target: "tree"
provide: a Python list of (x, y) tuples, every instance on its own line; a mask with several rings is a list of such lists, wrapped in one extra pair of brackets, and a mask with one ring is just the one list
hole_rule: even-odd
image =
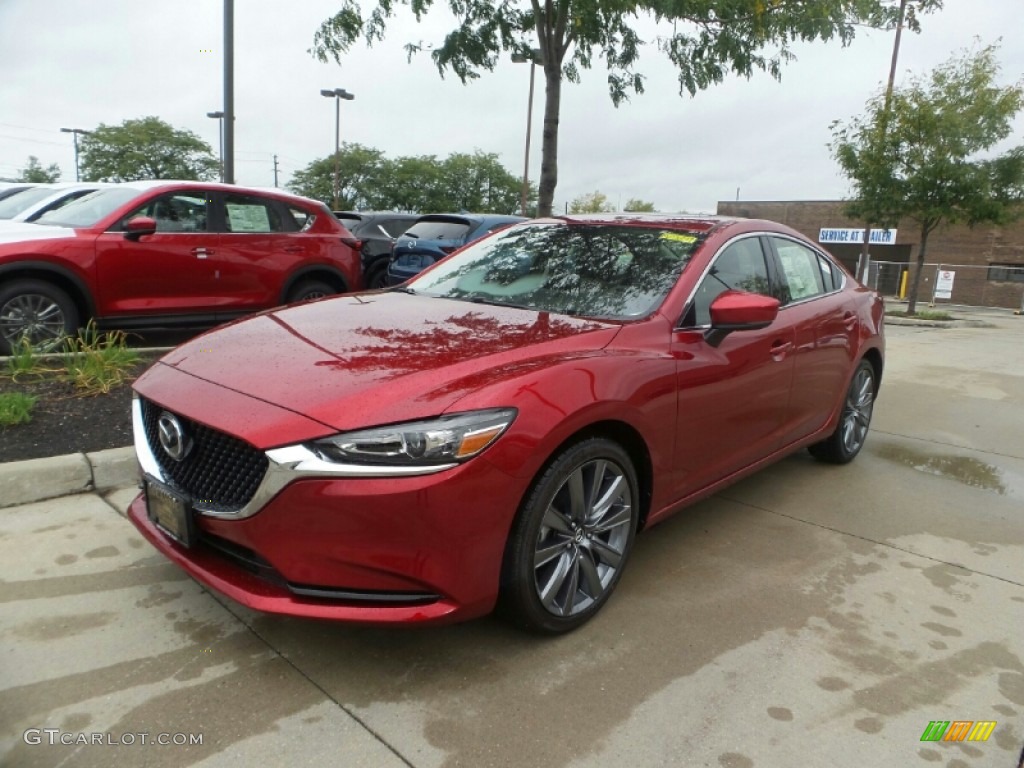
[[(384, 158), (382, 151), (357, 144), (343, 143), (338, 155), (340, 205), (343, 210), (369, 209), (376, 206), (378, 188), (383, 179)], [(293, 175), (289, 188), (299, 194), (323, 201), (329, 205), (333, 204), (333, 186), (335, 159), (333, 155), (311, 162), (305, 169), (298, 171)]]
[(218, 176), (219, 163), (210, 146), (191, 131), (177, 129), (156, 117), (149, 117), (124, 121), (119, 127), (102, 124), (81, 139), (80, 161), (81, 175), (84, 180), (118, 182), (148, 179), (212, 180)]
[[(410, 43), (405, 46), (409, 56), (427, 47), (442, 77), (449, 69), (463, 82), (480, 77), (480, 70), (492, 71), (504, 51), (532, 59), (537, 47), (546, 82), (538, 214), (550, 216), (556, 187), (561, 86), (564, 80), (579, 82), (581, 69), (589, 69), (596, 59), (603, 59), (608, 69), (609, 94), (617, 107), (633, 92), (643, 93), (644, 77), (635, 68), (643, 42), (636, 33), (632, 20), (641, 15), (651, 17), (666, 29), (656, 44), (677, 68), (680, 92), (695, 93), (723, 80), (731, 71), (749, 78), (758, 69), (779, 78), (783, 63), (793, 58), (790, 46), (795, 41), (839, 39), (844, 45), (853, 38), (856, 23), (891, 27), (897, 13), (887, 0), (634, 0), (627, 3), (599, 0), (446, 0), (457, 25), (440, 44)], [(365, 16), (358, 0), (341, 0), (341, 9), (318, 28), (311, 52), (322, 61), (333, 59), (340, 64), (345, 53), (362, 37), (370, 45), (382, 39), (397, 6), (408, 5), (419, 22), (432, 8), (436, 0), (379, 0)], [(920, 0), (908, 15), (907, 26), (917, 30), (917, 11), (941, 7), (941, 0)]]
[(656, 212), (656, 210), (653, 203), (651, 202), (630, 198), (625, 205), (624, 211), (631, 212)]
[(597, 190), (591, 193), (586, 193), (572, 200), (569, 205), (569, 212), (574, 214), (585, 213), (598, 213), (614, 211), (614, 206), (612, 206), (606, 195)]
[[(496, 154), (477, 151), (473, 154), (456, 153), (441, 161), (433, 155), (387, 159), (381, 151), (356, 144), (344, 144), (339, 154), (341, 202), (343, 208), (407, 211), (420, 213), (470, 211), (512, 214), (519, 210), (521, 181), (501, 165)], [(333, 199), (334, 155), (313, 162), (294, 175), (289, 187), (299, 194), (329, 202)]]
[(50, 164), (48, 167), (44, 168), (41, 164), (36, 156), (29, 155), (27, 163), (17, 180), (21, 182), (38, 183), (53, 183), (58, 181), (61, 175), (60, 167), (55, 163)]
[(909, 293), (908, 314), (914, 315), (929, 236), (942, 223), (1004, 223), (1021, 215), (1024, 202), (1024, 145), (995, 158), (982, 155), (1011, 134), (1015, 116), (1024, 106), (1024, 85), (998, 86), (995, 82), (999, 70), (995, 46), (988, 46), (973, 54), (969, 50), (935, 69), (926, 79), (916, 78), (908, 86), (893, 91), (888, 111), (883, 93), (870, 99), (863, 114), (845, 123), (833, 123), (832, 151), (843, 171), (853, 183), (855, 200), (848, 206), (850, 214), (892, 227), (904, 216), (913, 220), (920, 226), (916, 264)]

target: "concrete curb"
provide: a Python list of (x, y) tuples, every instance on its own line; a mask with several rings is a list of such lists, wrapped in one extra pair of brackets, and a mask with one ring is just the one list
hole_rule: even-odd
[(77, 493), (96, 491), (103, 492), (136, 485), (139, 473), (135, 452), (131, 446), (88, 453), (78, 453), (46, 458), (0, 464), (0, 508), (36, 502)]

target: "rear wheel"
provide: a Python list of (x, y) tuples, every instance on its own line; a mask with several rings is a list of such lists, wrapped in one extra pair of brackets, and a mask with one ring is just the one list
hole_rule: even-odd
[(287, 303), (294, 303), (315, 300), (336, 294), (337, 292), (333, 287), (325, 282), (318, 280), (305, 280), (300, 282), (289, 291), (287, 298)]
[(600, 437), (578, 443), (559, 455), (536, 480), (514, 524), (504, 558), (501, 601), (503, 610), (517, 625), (540, 633), (557, 634), (571, 631), (593, 617), (607, 601), (618, 582), (632, 547), (637, 525), (639, 497), (636, 474), (629, 456), (618, 444)]
[(371, 269), (366, 278), (366, 289), (373, 290), (383, 288), (387, 286), (386, 277), (386, 260), (383, 264)]
[(0, 353), (9, 354), (25, 338), (36, 348), (47, 349), (56, 347), (64, 337), (75, 332), (79, 323), (78, 309), (67, 293), (50, 283), (40, 280), (17, 280), (0, 289)]
[(860, 451), (865, 443), (872, 415), (876, 391), (876, 381), (874, 369), (869, 361), (862, 360), (855, 372), (848, 390), (841, 415), (835, 430), (828, 438), (809, 447), (809, 451), (815, 458), (829, 463), (844, 464), (853, 460)]

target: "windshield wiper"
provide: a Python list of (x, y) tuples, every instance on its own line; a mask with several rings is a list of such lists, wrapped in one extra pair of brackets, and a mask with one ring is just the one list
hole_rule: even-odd
[(497, 301), (479, 296), (471, 296), (464, 299), (473, 303), (504, 307), (515, 308), (527, 310), (537, 311), (536, 307), (519, 304)]
[(407, 287), (399, 286), (395, 286), (391, 288), (390, 287), (389, 292), (398, 292), (405, 293), (411, 295), (416, 295), (417, 293), (414, 289)]

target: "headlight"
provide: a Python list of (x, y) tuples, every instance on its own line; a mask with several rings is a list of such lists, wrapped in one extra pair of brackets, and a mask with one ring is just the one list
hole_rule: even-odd
[(464, 461), (478, 454), (496, 440), (513, 421), (517, 413), (515, 408), (468, 412), (429, 420), (373, 428), (344, 433), (310, 443), (308, 447), (321, 459), (334, 462), (383, 465), (425, 465)]

